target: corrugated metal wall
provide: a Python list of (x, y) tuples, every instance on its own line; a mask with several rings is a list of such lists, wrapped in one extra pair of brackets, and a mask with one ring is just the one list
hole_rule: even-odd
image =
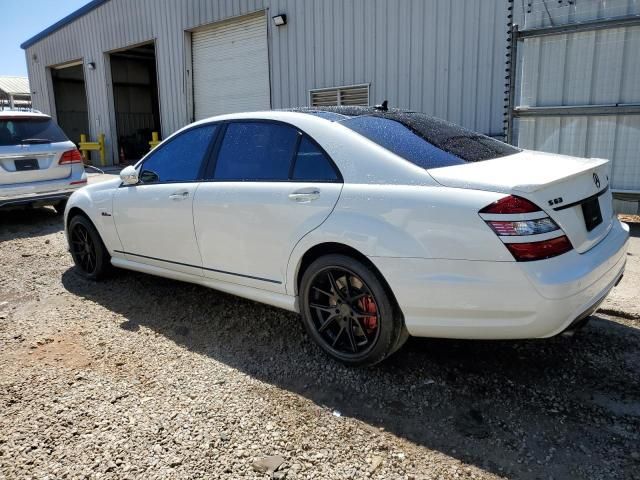
[[(85, 78), (89, 109), (90, 134), (93, 139), (99, 133), (106, 133), (110, 158), (115, 161), (111, 146), (116, 140), (115, 116), (107, 52), (154, 40), (156, 48), (162, 136), (166, 136), (188, 123), (187, 86), (187, 65), (185, 51), (187, 44), (184, 31), (197, 26), (256, 11), (264, 8), (263, 0), (208, 1), (204, 0), (113, 0), (106, 3), (28, 48), (26, 54), (30, 80), (34, 91), (34, 107), (48, 113), (55, 113), (54, 103), (49, 75), (46, 67), (84, 58), (85, 68)], [(96, 70), (90, 70), (85, 67), (90, 62), (95, 62)]]
[[(162, 133), (165, 137), (191, 120), (191, 76), (189, 30), (199, 26), (268, 8), (268, 16), (286, 12), (289, 24), (278, 29), (269, 22), (269, 35), (272, 108), (307, 105), (309, 89), (363, 83), (371, 83), (371, 101), (376, 103), (388, 98), (390, 105), (429, 112), (487, 134), (503, 134), (503, 95), (507, 29), (507, 0), (115, 0), (111, 0), (28, 48), (26, 53), (35, 107), (47, 112), (54, 112), (51, 84), (46, 67), (84, 58), (91, 131), (91, 137), (103, 131), (112, 143), (115, 139), (115, 119), (106, 52), (153, 40), (156, 46)], [(96, 70), (86, 70), (87, 62), (96, 62)]]
[(503, 95), (507, 29), (507, 2), (503, 0), (312, 0), (271, 0), (270, 5), (273, 13), (286, 12), (290, 22), (285, 28), (273, 29), (272, 47), (272, 96), (274, 106), (305, 105), (308, 101), (308, 89), (370, 83), (370, 101), (378, 104), (387, 99), (391, 106), (428, 112), (485, 133), (501, 134), (503, 126)]
[[(640, 25), (569, 33), (526, 39), (518, 46), (519, 68), (516, 106), (540, 107), (635, 104), (640, 102)], [(582, 156), (612, 159), (612, 174), (611, 185), (614, 190), (640, 191), (640, 115), (627, 114), (621, 115), (606, 115), (533, 116), (516, 120), (516, 143), (525, 148)], [(618, 17), (628, 17), (640, 14), (640, 0), (566, 0), (560, 1), (526, 0), (516, 4), (516, 18), (522, 30)], [(635, 214), (639, 203), (616, 201), (616, 210)]]
[(602, 19), (632, 15), (640, 13), (640, 2), (636, 0), (517, 0), (514, 2), (517, 22), (522, 29), (526, 29), (569, 24), (598, 19)]

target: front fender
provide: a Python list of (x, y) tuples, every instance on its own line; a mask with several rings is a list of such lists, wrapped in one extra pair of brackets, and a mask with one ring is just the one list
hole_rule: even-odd
[(110, 254), (115, 250), (123, 250), (120, 240), (117, 234), (112, 210), (113, 204), (113, 197), (115, 190), (120, 184), (120, 179), (114, 179), (85, 187), (78, 190), (72, 194), (67, 203), (64, 217), (65, 233), (68, 239), (68, 231), (69, 214), (75, 209), (79, 209), (89, 218), (96, 228)]

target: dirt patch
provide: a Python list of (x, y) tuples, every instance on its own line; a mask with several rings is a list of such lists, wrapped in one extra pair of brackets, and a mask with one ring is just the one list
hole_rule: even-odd
[(32, 343), (27, 347), (17, 352), (12, 355), (14, 360), (19, 363), (33, 363), (40, 364), (44, 366), (63, 366), (67, 368), (74, 369), (89, 367), (91, 364), (91, 356), (89, 352), (83, 345), (83, 339), (76, 333), (69, 332), (61, 336), (47, 337), (38, 340)]

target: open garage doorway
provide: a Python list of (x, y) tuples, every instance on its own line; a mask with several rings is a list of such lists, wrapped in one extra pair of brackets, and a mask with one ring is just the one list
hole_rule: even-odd
[(134, 163), (150, 150), (149, 144), (153, 131), (160, 132), (160, 123), (155, 48), (154, 43), (150, 43), (111, 53), (110, 60), (117, 133), (117, 154), (120, 164)]
[(76, 143), (80, 143), (80, 134), (89, 134), (88, 109), (84, 74), (82, 60), (75, 63), (57, 67), (51, 67), (51, 74), (53, 89), (57, 122), (69, 139)]

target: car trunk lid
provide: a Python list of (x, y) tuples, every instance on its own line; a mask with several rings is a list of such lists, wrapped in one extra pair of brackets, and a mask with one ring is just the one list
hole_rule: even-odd
[(612, 197), (609, 188), (609, 165), (607, 160), (599, 159), (589, 159), (529, 151), (524, 151), (517, 154), (486, 161), (428, 170), (437, 183), (450, 187), (483, 190), (521, 196), (533, 202), (545, 211), (562, 229), (568, 237), (576, 251), (580, 253), (586, 252), (606, 236), (612, 225)]
[(74, 148), (70, 142), (65, 142), (61, 144), (13, 145), (0, 147), (0, 186), (42, 181), (61, 179), (69, 177), (71, 173), (71, 165), (58, 165), (59, 159), (64, 152)]

